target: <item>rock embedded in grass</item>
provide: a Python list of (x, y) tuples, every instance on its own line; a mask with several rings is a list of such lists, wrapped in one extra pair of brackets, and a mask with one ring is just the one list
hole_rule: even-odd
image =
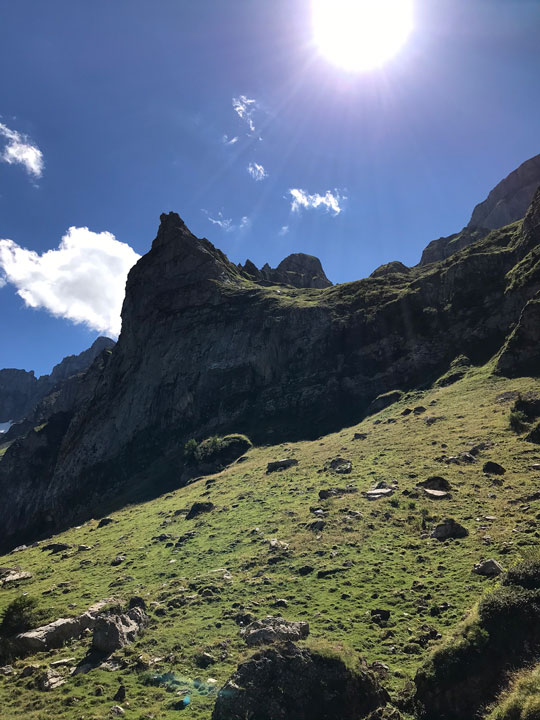
[(457, 539), (466, 537), (469, 533), (468, 530), (452, 518), (448, 518), (434, 528), (431, 534), (431, 537), (442, 541), (451, 538)]
[(267, 464), (266, 474), (269, 474), (287, 469), (294, 466), (298, 465), (298, 460), (291, 458), (287, 458), (285, 459), (281, 459), (276, 461), (272, 461)]
[(292, 621), (288, 621), (281, 617), (277, 617), (267, 616), (267, 617), (253, 622), (246, 627), (241, 631), (241, 635), (248, 646), (264, 645), (283, 641), (287, 640), (296, 641), (307, 638), (309, 634), (309, 623), (302, 621), (296, 622)]

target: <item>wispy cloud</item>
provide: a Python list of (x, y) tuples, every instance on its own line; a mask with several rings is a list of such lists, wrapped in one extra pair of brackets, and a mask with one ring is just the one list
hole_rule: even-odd
[(251, 133), (255, 133), (255, 125), (253, 120), (253, 116), (258, 106), (257, 101), (244, 95), (241, 95), (237, 98), (233, 97), (232, 102), (233, 108), (240, 118), (248, 124)]
[(40, 149), (25, 135), (10, 129), (4, 124), (0, 122), (0, 136), (8, 141), (0, 154), (0, 160), (9, 164), (19, 164), (24, 166), (27, 172), (35, 178), (39, 178), (42, 176), (44, 165), (43, 155)]
[(223, 144), (230, 146), (235, 144), (238, 142), (239, 138), (238, 136), (235, 136), (231, 138), (226, 134), (224, 134), (222, 140)]
[(329, 189), (324, 195), (318, 194), (310, 194), (301, 189), (294, 188), (289, 190), (289, 192), (292, 198), (291, 205), (292, 212), (298, 212), (303, 208), (322, 208), (336, 216), (342, 211), (341, 202), (346, 199), (338, 190), (330, 191)]
[(251, 225), (251, 221), (247, 216), (243, 216), (238, 223), (234, 223), (232, 218), (226, 218), (220, 210), (214, 217), (206, 210), (202, 208), (202, 211), (207, 217), (212, 224), (216, 225), (226, 232), (229, 233), (234, 231), (246, 229)]
[(247, 168), (248, 172), (252, 178), (256, 181), (261, 181), (268, 177), (268, 174), (263, 166), (254, 162), (250, 162)]
[(21, 247), (10, 239), (0, 240), (0, 268), (4, 274), (4, 280), (15, 286), (18, 294), (28, 307), (44, 309), (54, 316), (61, 317), (115, 337), (119, 334), (121, 323), (120, 314), (125, 292), (125, 285), (128, 272), (140, 256), (128, 245), (119, 241), (109, 232), (95, 233), (84, 227), (71, 227), (63, 237), (58, 248), (39, 254)]
[(284, 236), (288, 234), (289, 232), (289, 226), (287, 225), (283, 225), (285, 226), (282, 226), (278, 234), (280, 236)]

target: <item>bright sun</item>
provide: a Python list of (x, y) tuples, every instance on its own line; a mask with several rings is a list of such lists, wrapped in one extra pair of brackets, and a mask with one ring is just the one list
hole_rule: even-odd
[(373, 69), (382, 65), (396, 54), (405, 43), (413, 27), (413, 0), (312, 0), (313, 26), (315, 41), (321, 53), (332, 63), (350, 72), (359, 72)]

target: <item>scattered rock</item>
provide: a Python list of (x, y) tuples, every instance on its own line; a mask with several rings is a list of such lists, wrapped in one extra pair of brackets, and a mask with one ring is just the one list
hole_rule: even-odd
[(84, 552), (92, 550), (92, 546), (87, 545), (83, 544), (79, 544), (77, 550), (80, 552)]
[(480, 575), (488, 577), (495, 577), (503, 573), (505, 571), (500, 564), (496, 560), (492, 559), (489, 559), (476, 564), (474, 565), (473, 572)]
[(195, 502), (191, 507), (186, 517), (186, 520), (190, 520), (198, 516), (198, 515), (212, 511), (214, 507), (213, 503), (209, 502)]
[(116, 522), (113, 518), (107, 517), (105, 517), (100, 520), (97, 526), (97, 529), (99, 529), (107, 526)]
[(66, 642), (79, 637), (88, 629), (92, 629), (96, 623), (97, 613), (88, 611), (78, 617), (72, 618), (61, 618), (53, 622), (24, 633), (18, 634), (12, 641), (14, 652), (20, 656), (31, 653), (40, 652), (62, 647)]
[(304, 576), (308, 575), (314, 571), (314, 567), (309, 565), (307, 565), (300, 567), (297, 572), (300, 576)]
[(28, 572), (19, 570), (8, 570), (4, 575), (0, 575), (0, 586), (27, 580), (32, 578), (32, 574)]
[(50, 691), (66, 683), (66, 681), (63, 676), (53, 670), (48, 669), (36, 677), (36, 686), (41, 691)]
[(399, 390), (394, 390), (383, 394), (376, 397), (370, 404), (367, 411), (368, 416), (379, 412), (402, 399), (403, 395), (403, 392)]
[(268, 541), (270, 551), (275, 552), (286, 552), (289, 548), (289, 544), (285, 542), (281, 541), (276, 538), (273, 538)]
[(282, 460), (273, 461), (268, 463), (266, 473), (269, 474), (275, 472), (284, 470), (294, 466), (298, 465), (298, 460), (292, 458), (280, 459)]
[(369, 500), (377, 500), (381, 498), (388, 497), (394, 494), (394, 488), (382, 488), (378, 488), (370, 490), (364, 493), (364, 496)]
[(71, 547), (69, 544), (61, 543), (52, 543), (47, 545), (46, 545), (41, 548), (42, 551), (50, 551), (52, 555), (60, 552), (64, 552), (71, 549)]
[(267, 616), (266, 618), (253, 622), (240, 632), (249, 647), (258, 645), (269, 644), (281, 641), (290, 640), (296, 641), (301, 639), (305, 639), (309, 634), (309, 624), (306, 622), (290, 622), (281, 617), (277, 617)]
[(431, 534), (431, 537), (442, 541), (451, 538), (462, 538), (468, 536), (468, 531), (461, 525), (453, 519), (448, 518), (434, 528)]
[(322, 579), (336, 575), (345, 572), (350, 569), (347, 567), (338, 567), (336, 568), (324, 569), (317, 571), (317, 578)]
[(249, 717), (258, 720), (357, 720), (365, 717), (373, 710), (387, 702), (388, 696), (371, 672), (361, 669), (351, 669), (337, 656), (319, 653), (287, 643), (283, 646), (264, 649), (239, 666), (234, 674), (219, 692), (211, 720), (244, 720)]
[(13, 666), (9, 665), (5, 665), (5, 666), (0, 667), (0, 675), (6, 677), (11, 675), (15, 672)]
[(436, 500), (447, 499), (451, 497), (447, 491), (434, 490), (424, 487), (423, 490), (425, 496), (430, 499)]
[(334, 497), (339, 497), (348, 494), (352, 494), (358, 492), (357, 489), (351, 486), (347, 486), (346, 488), (335, 488), (323, 489), (319, 491), (319, 499), (324, 500)]
[(324, 468), (325, 470), (334, 472), (338, 474), (350, 474), (352, 470), (352, 461), (345, 459), (341, 457), (337, 457), (325, 464)]
[(363, 440), (367, 439), (369, 433), (357, 432), (353, 434), (353, 440)]
[(118, 716), (122, 716), (125, 715), (125, 711), (121, 706), (117, 705), (116, 705), (111, 708), (111, 714)]
[(216, 659), (211, 654), (207, 652), (203, 652), (196, 656), (195, 661), (196, 665), (201, 669), (205, 669), (212, 665), (216, 663)]
[(39, 670), (39, 666), (34, 664), (30, 664), (30, 665), (25, 666), (21, 672), (20, 678), (24, 678), (29, 677), (33, 675)]
[(420, 487), (431, 490), (442, 491), (449, 492), (452, 488), (450, 482), (446, 478), (439, 476), (430, 476), (427, 480), (416, 483), (418, 487)]
[(113, 566), (117, 566), (119, 565), (126, 560), (125, 556), (121, 555), (117, 555), (113, 561), (111, 561), (111, 565)]
[(483, 468), (483, 472), (487, 474), (503, 475), (507, 472), (504, 467), (497, 463), (492, 461), (489, 461), (484, 464)]
[(126, 689), (124, 685), (122, 684), (121, 683), (116, 693), (113, 698), (114, 701), (119, 702), (124, 702), (126, 697)]
[(92, 646), (95, 650), (109, 654), (133, 642), (140, 630), (146, 626), (148, 622), (148, 617), (142, 608), (138, 607), (134, 607), (125, 614), (117, 615), (102, 615), (97, 618), (94, 627)]
[(371, 609), (370, 613), (372, 620), (377, 623), (386, 622), (390, 619), (391, 611), (386, 609), (382, 609), (378, 608), (379, 609)]
[(425, 413), (427, 411), (425, 407), (421, 406), (418, 406), (413, 409), (413, 414), (418, 415)]
[(318, 532), (319, 532), (323, 530), (326, 524), (324, 520), (315, 520), (315, 521), (309, 524), (308, 523), (308, 527), (311, 531)]

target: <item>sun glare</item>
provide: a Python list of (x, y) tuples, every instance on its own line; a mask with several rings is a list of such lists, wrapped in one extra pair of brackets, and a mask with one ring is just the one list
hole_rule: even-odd
[(322, 55), (332, 63), (349, 72), (359, 72), (371, 70), (381, 66), (395, 55), (405, 43), (413, 28), (413, 0), (312, 0), (313, 29), (315, 41)]

